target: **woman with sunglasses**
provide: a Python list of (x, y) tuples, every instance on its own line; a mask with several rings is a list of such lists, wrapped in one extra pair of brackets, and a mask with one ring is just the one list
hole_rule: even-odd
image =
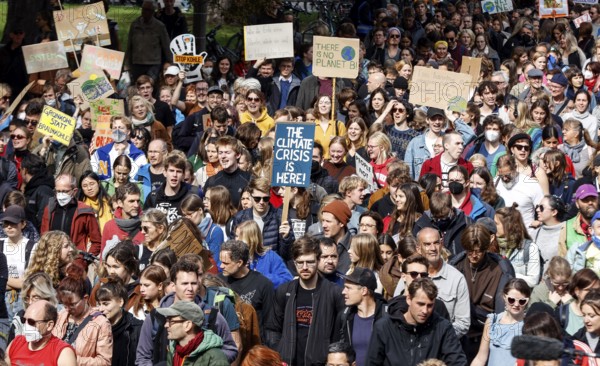
[(497, 366), (512, 365), (516, 363), (516, 359), (510, 353), (512, 339), (521, 334), (527, 305), (531, 294), (531, 290), (529, 286), (523, 279), (516, 278), (509, 281), (505, 286), (503, 290), (504, 305), (506, 310), (500, 313), (494, 313), (489, 315), (485, 324), (479, 350), (479, 351), (470, 366)]
[(240, 124), (252, 123), (259, 127), (262, 136), (266, 136), (269, 130), (275, 126), (275, 123), (273, 119), (268, 113), (266, 105), (266, 98), (263, 92), (257, 89), (250, 89), (246, 94), (246, 104), (247, 110), (240, 115)]
[(532, 143), (531, 136), (526, 133), (520, 132), (520, 130), (515, 130), (509, 139), (507, 145), (507, 154), (513, 157), (516, 164), (516, 169), (519, 174), (522, 175), (537, 179), (544, 194), (549, 194), (549, 187), (548, 178), (543, 169), (541, 169), (531, 161), (530, 156), (532, 149)]
[(99, 176), (94, 171), (85, 171), (79, 181), (79, 195), (78, 199), (92, 208), (96, 214), (98, 221), (101, 235), (106, 223), (112, 219), (113, 219), (113, 215), (109, 201), (110, 201), (110, 196), (106, 191), (101, 183)]
[(60, 303), (64, 304), (64, 309), (58, 313), (58, 318), (51, 334), (72, 345), (75, 350), (78, 364), (89, 364), (110, 366), (113, 352), (113, 344), (111, 324), (109, 320), (89, 304), (89, 287), (84, 276), (84, 271), (79, 265), (75, 264), (68, 267), (66, 276), (61, 282), (57, 290)]
[(144, 237), (143, 246), (141, 250), (141, 256), (139, 257), (140, 269), (144, 269), (144, 267), (150, 263), (150, 258), (160, 243), (165, 240), (168, 234), (168, 225), (166, 213), (158, 209), (146, 209), (140, 218), (141, 222), (141, 230)]
[(537, 220), (542, 224), (538, 228), (533, 231), (532, 236), (534, 242), (540, 244), (540, 251), (545, 264), (543, 269), (546, 270), (551, 259), (559, 253), (559, 239), (561, 230), (564, 225), (562, 224), (565, 220), (567, 216), (566, 206), (564, 202), (561, 198), (553, 195), (546, 195), (535, 208), (537, 216)]
[(568, 290), (571, 279), (572, 273), (571, 267), (566, 259), (555, 255), (548, 263), (548, 267), (544, 274), (543, 280), (536, 286), (533, 289), (531, 297), (531, 303), (541, 302), (548, 305), (554, 309), (564, 304), (568, 304), (574, 300)]
[(31, 153), (29, 146), (32, 140), (32, 136), (30, 132), (26, 126), (22, 126), (17, 125), (11, 133), (10, 138), (12, 142), (14, 153), (13, 160), (16, 166), (17, 172), (17, 189), (21, 189), (20, 188), (23, 182), (21, 174), (21, 164), (24, 158)]
[(591, 290), (596, 289), (600, 289), (600, 277), (591, 269), (585, 268), (576, 272), (573, 276), (568, 286), (568, 291), (574, 301), (561, 304), (555, 308), (555, 315), (559, 322), (562, 329), (569, 335), (573, 335), (579, 331), (584, 325), (584, 317), (581, 308), (581, 304)]
[(201, 232), (203, 237), (212, 253), (213, 257), (216, 261), (218, 266), (220, 265), (219, 256), (221, 245), (225, 240), (223, 230), (215, 223), (210, 215), (205, 215), (203, 201), (197, 194), (190, 194), (181, 203), (181, 209), (183, 216), (191, 220), (198, 228)]
[(151, 140), (152, 140), (150, 132), (146, 128), (142, 127), (135, 127), (131, 133), (131, 140), (134, 146), (140, 150), (146, 155), (148, 151), (148, 146)]
[(127, 312), (124, 308), (127, 297), (127, 292), (121, 280), (117, 277), (109, 277), (100, 287), (96, 293), (98, 302), (98, 309), (110, 322), (112, 330), (113, 344), (112, 362), (111, 365), (128, 366), (135, 366), (137, 345), (143, 321), (134, 317), (131, 313)]

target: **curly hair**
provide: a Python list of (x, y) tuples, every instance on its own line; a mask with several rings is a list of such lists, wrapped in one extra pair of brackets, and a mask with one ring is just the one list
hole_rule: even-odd
[(61, 279), (60, 268), (67, 264), (61, 262), (61, 253), (64, 239), (66, 239), (74, 252), (74, 246), (67, 234), (61, 231), (54, 230), (56, 231), (50, 231), (41, 236), (40, 240), (27, 268), (26, 272), (26, 276), (39, 272), (47, 273), (51, 279), (54, 287), (58, 287)]

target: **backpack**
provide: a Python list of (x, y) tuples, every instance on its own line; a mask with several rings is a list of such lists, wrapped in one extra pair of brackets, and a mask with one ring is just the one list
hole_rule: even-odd
[[(526, 268), (526, 272), (527, 272), (529, 260), (530, 260), (529, 255), (529, 251), (530, 247), (533, 242), (533, 241), (526, 239), (524, 244), (523, 251), (523, 260), (525, 264)], [(539, 275), (540, 281), (543, 277), (543, 273), (545, 261), (542, 256), (538, 248), (538, 254), (540, 266), (539, 271)]]

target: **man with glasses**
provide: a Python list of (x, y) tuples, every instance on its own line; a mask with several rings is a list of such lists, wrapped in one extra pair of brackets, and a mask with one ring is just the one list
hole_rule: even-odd
[(140, 167), (136, 180), (142, 183), (143, 196), (143, 200), (145, 200), (149, 194), (157, 189), (166, 182), (164, 163), (164, 160), (168, 151), (168, 145), (163, 139), (155, 139), (150, 142), (148, 146), (148, 150), (147, 154), (149, 163)]
[(562, 114), (566, 107), (568, 106), (569, 102), (568, 98), (566, 96), (566, 89), (569, 85), (568, 79), (566, 77), (563, 73), (557, 73), (552, 76), (548, 83), (551, 95), (551, 102), (554, 106), (553, 110), (553, 114), (558, 116)]
[(489, 252), (490, 244), (492, 240), (492, 233), (483, 225), (478, 223), (470, 226), (463, 232), (462, 241), (465, 251), (451, 259), (450, 263), (465, 277), (469, 293), (470, 301), (473, 308), (470, 328), (466, 336), (462, 341), (464, 350), (470, 363), (477, 354), (487, 316), (492, 313), (500, 313), (504, 311), (503, 289), (508, 281), (515, 277), (515, 272), (509, 260), (495, 253)]
[(265, 331), (265, 325), (267, 321), (272, 314), (272, 305), (274, 293), (274, 286), (272, 282), (258, 271), (250, 270), (248, 266), (249, 256), (249, 248), (247, 244), (238, 240), (229, 240), (222, 244), (219, 256), (221, 273), (220, 277), (224, 279), (230, 288), (237, 293), (242, 301), (253, 306), (258, 317), (259, 325), (261, 332), (261, 337), (264, 342), (268, 341)]
[(52, 334), (52, 331), (56, 325), (58, 314), (56, 307), (45, 300), (39, 300), (29, 305), (24, 315), (26, 334), (18, 336), (14, 339), (6, 350), (5, 362), (10, 365), (48, 365), (77, 366), (77, 361), (75, 351), (70, 345)]
[[(33, 136), (39, 123), (44, 105), (44, 99), (40, 98), (36, 98), (29, 101), (25, 110), (25, 118), (22, 120), (25, 122), (27, 129), (31, 134)], [(33, 138), (29, 146), (31, 151), (35, 150), (35, 148), (39, 146), (40, 140)]]
[(228, 366), (229, 363), (224, 353), (221, 349), (222, 341), (219, 336), (211, 332), (207, 332), (203, 330), (204, 318), (203, 310), (193, 302), (189, 301), (179, 301), (167, 308), (156, 309), (158, 313), (166, 318), (165, 323), (165, 327), (169, 341), (167, 359), (167, 363), (172, 365), (191, 364), (199, 365), (204, 364), (214, 366)]
[(338, 315), (344, 310), (344, 302), (341, 288), (318, 275), (317, 265), (321, 255), (321, 251), (318, 240), (305, 236), (294, 242), (291, 250), (294, 264), (298, 273), (298, 278), (279, 286), (276, 292), (271, 320), (269, 328), (275, 332), (275, 343), (283, 361), (289, 365), (302, 366), (308, 366), (317, 363), (324, 363), (327, 358), (329, 344), (339, 336), (339, 329), (335, 326)]
[(462, 56), (468, 56), (469, 52), (466, 47), (459, 42), (457, 38), (459, 32), (457, 28), (451, 25), (449, 25), (444, 28), (444, 34), (446, 39), (448, 43), (448, 52), (454, 61), (458, 68), (460, 68), (462, 61)]
[(300, 87), (301, 81), (297, 76), (293, 74), (294, 68), (294, 64), (293, 59), (286, 58), (288, 59), (281, 59), (278, 64), (279, 76), (274, 76), (272, 82), (271, 92), (266, 95), (270, 95), (268, 104), (269, 110), (271, 113), (278, 109), (282, 109), (287, 106), (291, 106), (295, 105)]
[(372, 44), (367, 50), (365, 57), (369, 60), (374, 60), (380, 62), (384, 58), (384, 54), (386, 42), (386, 38), (385, 29), (379, 27), (374, 30), (373, 35)]
[(282, 208), (275, 209), (270, 202), (271, 194), (270, 196), (271, 188), (268, 178), (253, 178), (248, 185), (252, 199), (252, 207), (238, 212), (234, 217), (231, 232), (235, 233), (236, 227), (243, 222), (251, 220), (257, 223), (263, 235), (263, 245), (275, 251), (284, 259), (288, 259), (288, 254), (289, 248), (294, 240), (294, 235), (291, 229), (291, 223), (288, 217), (288, 221), (282, 221)]

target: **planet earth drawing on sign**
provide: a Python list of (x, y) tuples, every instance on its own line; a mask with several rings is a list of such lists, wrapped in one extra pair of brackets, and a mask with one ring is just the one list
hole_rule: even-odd
[(494, 2), (486, 2), (483, 4), (483, 8), (484, 12), (486, 12), (490, 13), (494, 12), (495, 8), (495, 6)]
[(341, 54), (342, 58), (346, 61), (350, 61), (354, 59), (356, 57), (356, 53), (354, 49), (350, 46), (347, 46), (342, 49)]

